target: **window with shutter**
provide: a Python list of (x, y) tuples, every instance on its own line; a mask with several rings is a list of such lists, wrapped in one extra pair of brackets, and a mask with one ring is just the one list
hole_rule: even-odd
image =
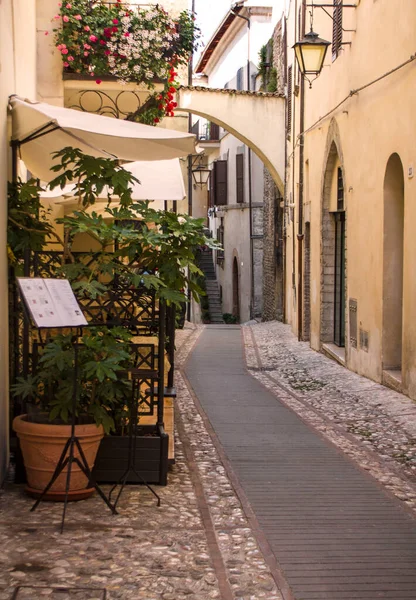
[(215, 176), (215, 205), (226, 205), (228, 196), (228, 162), (225, 160), (219, 160), (214, 163)]
[(342, 45), (342, 20), (343, 0), (333, 0), (333, 24), (332, 47), (332, 60), (335, 60), (338, 56), (340, 52)]
[(236, 197), (237, 203), (244, 203), (244, 154), (237, 154), (236, 157)]
[(292, 116), (292, 79), (292, 66), (288, 67), (287, 84), (287, 136), (289, 137), (291, 136)]

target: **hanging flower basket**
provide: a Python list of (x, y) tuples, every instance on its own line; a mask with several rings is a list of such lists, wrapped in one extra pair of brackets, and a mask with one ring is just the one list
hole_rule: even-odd
[(138, 120), (147, 123), (156, 123), (165, 116), (172, 116), (176, 104), (173, 100), (177, 88), (176, 79), (178, 66), (187, 64), (192, 53), (196, 48), (199, 31), (195, 25), (192, 13), (184, 10), (174, 21), (160, 5), (142, 7), (129, 5), (119, 2), (108, 4), (86, 0), (75, 0), (61, 3), (59, 13), (55, 15), (54, 22), (59, 26), (54, 29), (56, 46), (61, 54), (65, 72), (92, 76), (99, 85), (102, 76), (112, 75), (121, 83), (131, 82), (143, 85), (150, 90), (155, 89), (155, 81), (160, 80), (164, 82), (163, 92), (153, 92), (147, 102), (143, 111), (139, 111)]

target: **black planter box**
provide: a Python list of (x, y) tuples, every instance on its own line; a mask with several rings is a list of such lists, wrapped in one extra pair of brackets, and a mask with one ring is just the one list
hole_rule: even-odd
[[(135, 461), (135, 468), (146, 483), (155, 483), (161, 485), (167, 485), (168, 454), (168, 443), (169, 437), (162, 428), (152, 425), (144, 425), (139, 427), (139, 434), (136, 438)], [(103, 437), (97, 455), (92, 473), (95, 481), (100, 484), (105, 483), (117, 483), (123, 476), (128, 468), (129, 436), (114, 436), (110, 435)], [(142, 482), (131, 470), (126, 483), (133, 484)]]

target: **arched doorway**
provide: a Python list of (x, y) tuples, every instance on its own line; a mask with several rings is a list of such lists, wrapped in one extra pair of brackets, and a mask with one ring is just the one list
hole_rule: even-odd
[(321, 292), (321, 342), (333, 344), (341, 348), (345, 348), (346, 302), (346, 210), (344, 195), (344, 174), (336, 143), (333, 141), (330, 146), (324, 180), (322, 215), (322, 241)]
[(239, 277), (238, 262), (236, 257), (234, 257), (233, 264), (233, 273), (232, 277), (233, 281), (233, 309), (232, 313), (238, 323), (240, 319), (240, 304)]
[(383, 259), (383, 323), (382, 346), (382, 362), (384, 370), (394, 370), (400, 378), (402, 361), (403, 315), (403, 269), (404, 247), (404, 176), (402, 163), (398, 154), (392, 154), (388, 161), (385, 174), (383, 192), (384, 196)]

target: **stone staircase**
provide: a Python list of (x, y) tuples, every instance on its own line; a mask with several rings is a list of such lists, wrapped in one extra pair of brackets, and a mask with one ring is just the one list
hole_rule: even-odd
[(203, 272), (205, 277), (206, 289), (209, 307), (210, 319), (210, 323), (224, 323), (218, 284), (217, 282), (213, 259), (212, 249), (206, 249), (206, 250), (198, 252), (197, 261), (199, 267)]

